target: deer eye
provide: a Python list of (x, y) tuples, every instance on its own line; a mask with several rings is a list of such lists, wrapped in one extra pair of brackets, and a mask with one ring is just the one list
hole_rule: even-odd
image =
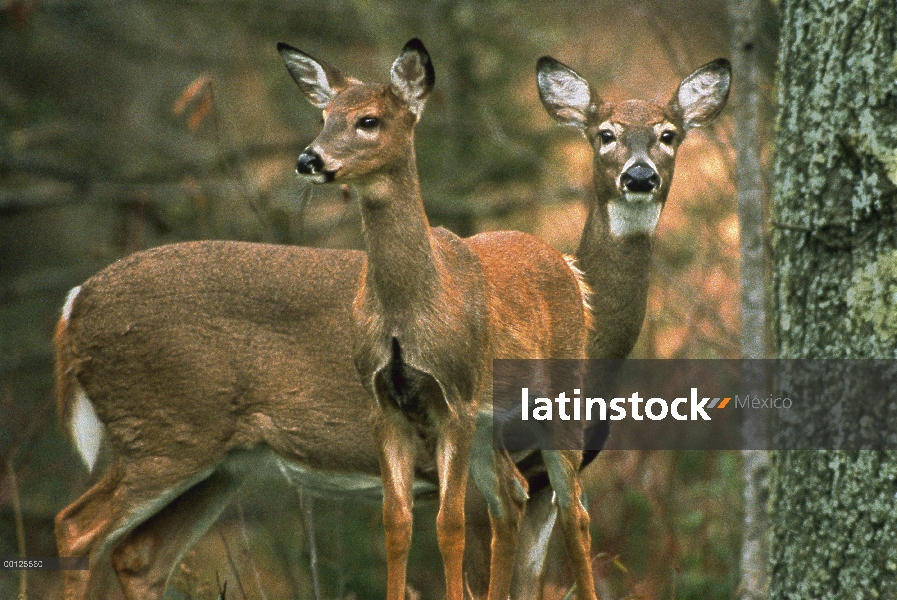
[(603, 129), (598, 132), (599, 138), (603, 144), (609, 144), (615, 141), (616, 138), (614, 132), (608, 129)]
[(668, 145), (673, 143), (676, 138), (676, 132), (671, 130), (665, 130), (660, 134), (659, 138), (661, 142)]
[(361, 129), (370, 130), (376, 128), (380, 123), (380, 119), (376, 117), (372, 116), (364, 116), (358, 120), (356, 126)]

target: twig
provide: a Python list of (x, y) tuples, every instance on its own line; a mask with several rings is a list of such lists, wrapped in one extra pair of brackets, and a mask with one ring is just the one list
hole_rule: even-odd
[(337, 515), (336, 546), (336, 555), (338, 558), (338, 567), (337, 572), (338, 576), (337, 593), (337, 598), (346, 598), (345, 592), (346, 582), (344, 568), (343, 553), (343, 529), (342, 525), (344, 521), (343, 514), (344, 501), (340, 498), (337, 502)]
[[(29, 440), (36, 430), (38, 423), (45, 423), (44, 417), (52, 406), (52, 400), (47, 400), (36, 414), (35, 418), (30, 421), (21, 434), (10, 446), (4, 461), (6, 465), (6, 476), (9, 482), (17, 537), (18, 551), (21, 558), (26, 556), (26, 544), (22, 511), (19, 491), (15, 469), (15, 462), (19, 449)], [(20, 579), (19, 600), (27, 600), (27, 569), (22, 569), (20, 573)], [(11, 399), (11, 393), (8, 385), (4, 390), (4, 400)]]
[[(237, 152), (227, 154), (222, 153), (225, 158), (224, 163), (225, 172), (239, 188), (249, 207), (266, 233), (270, 235), (273, 228), (270, 220), (260, 206), (263, 196), (259, 193), (251, 193), (246, 181), (246, 174), (241, 157)], [(213, 78), (209, 78), (208, 85), (208, 91), (210, 102), (214, 137), (220, 149), (224, 147), (221, 120), (221, 116), (216, 99), (215, 83)]]
[(220, 528), (218, 528), (218, 533), (223, 545), (228, 562), (233, 573), (240, 591), (243, 600), (247, 598), (244, 586), (243, 586), (241, 577), (231, 554), (227, 540)]
[(186, 160), (168, 165), (156, 171), (148, 171), (129, 176), (112, 174), (107, 175), (78, 170), (35, 157), (21, 156), (12, 156), (0, 150), (0, 167), (15, 172), (42, 176), (63, 183), (70, 183), (82, 192), (97, 184), (134, 186), (171, 183), (177, 183), (191, 175), (198, 178), (217, 173), (232, 176), (232, 162), (248, 158), (253, 159), (262, 159), (300, 152), (303, 147), (294, 141), (276, 141), (255, 143), (221, 152), (208, 161)]
[(571, 600), (576, 589), (576, 583), (574, 583), (568, 590), (564, 596), (562, 600)]
[(218, 594), (217, 600), (226, 600), (227, 586), (227, 579), (222, 583), (220, 580), (220, 574), (216, 569), (216, 583), (218, 590), (219, 596)]
[(257, 566), (253, 556), (250, 551), (251, 545), (248, 537), (246, 523), (242, 503), (238, 497), (236, 505), (240, 521), (240, 528), (249, 559), (249, 563), (252, 569), (256, 584), (259, 594), (263, 599), (267, 600), (267, 597), (263, 590), (260, 579)]

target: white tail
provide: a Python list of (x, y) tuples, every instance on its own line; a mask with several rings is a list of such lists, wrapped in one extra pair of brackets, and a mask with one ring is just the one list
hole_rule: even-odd
[(83, 389), (76, 387), (75, 400), (69, 428), (77, 449), (88, 470), (92, 471), (96, 463), (104, 435), (104, 428), (102, 423), (98, 418), (92, 404)]
[[(70, 382), (66, 374), (62, 374), (59, 381), (66, 388), (66, 395), (70, 395), (73, 406), (66, 403), (60, 403), (60, 417), (88, 470), (93, 471), (104, 437), (104, 428), (102, 423), (99, 419), (89, 398), (77, 382)], [(70, 290), (63, 307), (59, 328), (60, 336), (67, 328), (75, 300), (82, 289), (78, 286)]]

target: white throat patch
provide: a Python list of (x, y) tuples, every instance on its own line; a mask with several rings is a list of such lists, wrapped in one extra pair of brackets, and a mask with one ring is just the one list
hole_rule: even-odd
[(617, 238), (636, 233), (643, 233), (652, 234), (656, 228), (662, 209), (662, 203), (652, 199), (652, 194), (643, 194), (628, 192), (626, 198), (613, 201), (608, 204), (610, 230), (613, 237)]

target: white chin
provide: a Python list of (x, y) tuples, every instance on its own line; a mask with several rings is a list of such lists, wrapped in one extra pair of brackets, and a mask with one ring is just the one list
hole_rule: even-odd
[(317, 173), (315, 174), (299, 174), (299, 177), (305, 181), (316, 184), (325, 183), (329, 181), (328, 176), (324, 173)]
[(611, 234), (616, 238), (634, 234), (654, 234), (662, 209), (662, 203), (653, 199), (653, 194), (635, 193), (629, 193), (622, 199), (613, 201), (608, 204)]

